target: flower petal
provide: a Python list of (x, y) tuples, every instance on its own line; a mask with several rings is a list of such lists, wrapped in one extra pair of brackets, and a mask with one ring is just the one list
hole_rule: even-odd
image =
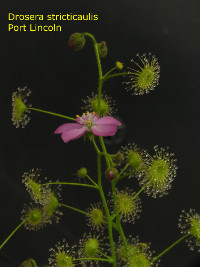
[(78, 127), (76, 128), (62, 133), (61, 137), (64, 142), (66, 143), (70, 141), (71, 140), (77, 139), (81, 137), (88, 129), (88, 127), (82, 125), (78, 125)]
[(120, 122), (112, 117), (108, 116), (104, 116), (106, 117), (99, 118), (96, 122), (96, 124), (114, 124), (118, 126), (121, 126), (121, 122)]
[(66, 131), (69, 131), (75, 129), (79, 129), (81, 125), (77, 123), (67, 123), (63, 124), (56, 129), (54, 133), (57, 134), (61, 134)]
[(97, 124), (93, 126), (92, 125), (91, 129), (94, 134), (98, 136), (111, 136), (115, 135), (115, 134), (117, 130), (117, 126), (114, 124)]

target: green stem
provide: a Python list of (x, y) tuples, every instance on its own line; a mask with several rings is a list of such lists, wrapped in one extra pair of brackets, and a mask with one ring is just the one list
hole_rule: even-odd
[(60, 182), (51, 182), (49, 183), (41, 184), (42, 186), (49, 185), (54, 185), (52, 184), (59, 185), (68, 185), (77, 186), (88, 187), (96, 189), (98, 189), (98, 187), (99, 186), (95, 185), (96, 186), (87, 184), (74, 183)]
[(110, 167), (111, 165), (113, 166), (112, 158), (110, 156), (107, 152), (104, 144), (103, 138), (101, 137), (103, 139), (100, 139), (100, 144), (101, 142), (102, 150), (105, 152), (100, 152), (100, 151), (96, 143), (94, 138), (92, 139), (94, 147), (95, 147), (96, 152), (100, 154), (100, 155), (104, 155), (105, 156), (106, 164), (107, 162), (107, 167)]
[(86, 175), (86, 176), (95, 186), (96, 188), (97, 186), (97, 184), (93, 181), (89, 175)]
[(3, 247), (8, 241), (15, 233), (26, 221), (28, 219), (26, 219), (22, 221), (13, 231), (5, 240), (0, 246), (0, 251)]
[(88, 213), (84, 211), (73, 207), (65, 204), (59, 203), (59, 205), (73, 210), (83, 214), (85, 215), (89, 214)]
[(186, 238), (189, 234), (187, 234), (183, 236), (167, 248), (162, 252), (155, 257), (154, 258), (150, 263), (152, 263), (156, 261), (157, 260), (162, 256), (176, 245), (181, 241)]
[[(110, 218), (110, 214), (108, 208), (104, 194), (101, 183), (101, 157), (100, 152), (93, 138), (93, 143), (95, 148), (97, 152), (97, 156), (98, 176), (98, 184), (100, 195), (102, 200), (106, 215), (108, 224), (108, 229), (110, 242), (112, 258), (113, 262), (113, 266), (116, 267), (116, 261), (114, 245), (112, 229), (112, 222)], [(93, 35), (92, 35), (88, 33), (84, 33), (85, 36), (87, 36), (92, 39), (94, 47), (94, 49), (97, 61), (99, 77), (98, 96), (98, 108), (97, 112), (100, 117), (100, 111), (100, 106), (102, 91), (103, 80), (102, 77), (102, 70), (100, 58), (97, 44), (96, 40)], [(103, 152), (107, 154), (107, 152), (102, 137), (99, 137), (99, 138)], [(105, 159), (108, 167), (110, 167), (110, 163), (108, 159), (105, 155)]]
[(111, 257), (110, 257), (102, 252), (101, 251), (98, 253), (105, 257), (109, 259), (110, 260), (112, 260)]
[(108, 259), (98, 258), (79, 258), (74, 260), (77, 261), (75, 260), (80, 261), (78, 260), (83, 261), (81, 260), (89, 261), (98, 261), (111, 262), (112, 264), (113, 260), (112, 259)]
[(108, 228), (109, 237), (111, 249), (111, 253), (113, 261), (113, 266), (115, 267), (117, 266), (116, 263), (115, 251), (113, 238), (112, 227), (112, 222), (110, 216), (110, 215), (107, 204), (102, 187), (101, 182), (101, 156), (98, 152), (97, 157), (98, 175), (98, 180), (99, 192), (102, 200), (106, 215), (107, 218)]
[(116, 185), (114, 180), (111, 182), (112, 190), (114, 204), (114, 208), (116, 215), (116, 222), (119, 234), (120, 234), (122, 241), (126, 249), (128, 245), (127, 242), (127, 241), (122, 228), (119, 214), (117, 204), (116, 189)]
[(134, 199), (147, 187), (148, 183), (142, 187), (133, 197), (132, 199)]
[(119, 179), (121, 175), (122, 173), (123, 175), (123, 172), (127, 169), (130, 164), (131, 163), (128, 163), (119, 174), (118, 177)]
[(28, 110), (32, 110), (48, 114), (55, 116), (61, 117), (67, 119), (71, 120), (76, 121), (76, 119), (71, 117), (66, 116), (64, 115), (51, 112), (35, 108), (33, 108), (27, 107)]
[(100, 152), (100, 154), (106, 156), (104, 157), (108, 157), (110, 161), (111, 167), (113, 167), (113, 162), (111, 156), (109, 154), (102, 152)]
[(105, 81), (111, 78), (113, 78), (119, 76), (129, 75), (132, 73), (126, 72), (121, 72), (123, 73), (118, 73), (106, 76), (104, 80)]
[(118, 175), (118, 178), (116, 179), (116, 183), (120, 181), (122, 179), (136, 172), (135, 171), (135, 170), (132, 171), (123, 175), (119, 177)]
[(102, 77), (103, 79), (104, 80), (110, 73), (116, 69), (118, 68), (116, 67), (113, 68), (109, 71)]
[[(99, 136), (99, 138), (102, 149), (105, 154), (108, 154), (104, 143), (103, 138), (102, 136)], [(107, 157), (105, 156), (106, 163), (108, 168), (110, 167), (110, 163)]]
[(96, 143), (94, 138), (93, 137), (92, 141), (95, 149), (97, 153), (101, 153)]
[(102, 70), (100, 58), (98, 48), (98, 46), (95, 38), (92, 34), (88, 33), (83, 33), (83, 35), (87, 36), (92, 40), (94, 47), (94, 49), (96, 57), (98, 69), (99, 78), (98, 95), (98, 112), (97, 112), (100, 117), (100, 106), (102, 90), (102, 86), (103, 82), (102, 77)]

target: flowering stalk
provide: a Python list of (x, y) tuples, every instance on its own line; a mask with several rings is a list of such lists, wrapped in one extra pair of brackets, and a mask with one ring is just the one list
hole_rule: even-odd
[[(108, 154), (103, 140), (103, 137), (99, 137), (100, 142), (102, 149), (104, 153), (104, 154)], [(105, 155), (105, 159), (106, 161), (107, 167), (110, 167), (110, 163), (107, 157)]]
[(116, 261), (114, 245), (112, 229), (112, 222), (108, 208), (104, 194), (101, 183), (101, 156), (98, 152), (97, 157), (98, 175), (98, 182), (100, 195), (102, 200), (106, 215), (107, 219), (108, 227), (109, 237), (110, 241), (111, 251), (113, 262), (113, 267), (116, 267)]
[(155, 257), (154, 258), (151, 262), (152, 263), (156, 261), (157, 260), (171, 249), (180, 242), (184, 239), (190, 235), (188, 234), (185, 235), (181, 237), (181, 238), (176, 241), (162, 252)]
[(127, 245), (128, 245), (122, 228), (119, 214), (116, 203), (117, 202), (116, 193), (116, 185), (115, 180), (113, 180), (111, 181), (112, 191), (114, 203), (114, 208), (116, 216), (116, 219), (117, 229), (121, 237), (125, 247), (125, 249), (127, 249)]
[(106, 157), (110, 160), (110, 164), (107, 165), (107, 167), (111, 167), (109, 166), (113, 167), (113, 162), (111, 157), (108, 153), (100, 152), (100, 154), (105, 156)]
[(102, 86), (103, 82), (102, 77), (102, 71), (101, 62), (98, 49), (97, 43), (95, 38), (92, 34), (88, 33), (83, 33), (84, 35), (89, 37), (92, 41), (94, 46), (94, 49), (97, 61), (99, 77), (98, 95), (98, 113), (100, 117), (100, 105), (102, 90)]
[[(94, 49), (96, 57), (98, 69), (99, 78), (98, 93), (98, 113), (100, 117), (100, 106), (102, 91), (103, 80), (102, 71), (101, 62), (98, 49), (97, 43), (95, 38), (92, 34), (88, 33), (84, 33), (85, 36), (87, 36), (93, 41)], [(99, 138), (103, 152), (106, 153), (107, 153), (104, 143), (103, 139), (104, 138), (100, 137)], [(110, 165), (109, 161), (107, 157), (105, 157), (106, 162), (108, 167), (110, 167)]]
[(26, 219), (22, 221), (12, 232), (5, 240), (0, 246), (0, 251), (3, 247), (8, 241), (15, 233), (27, 220), (28, 219)]
[(108, 229), (110, 242), (112, 258), (113, 258), (113, 266), (116, 267), (116, 261), (114, 245), (112, 229), (112, 222), (110, 214), (108, 208), (107, 204), (102, 187), (101, 182), (101, 153), (97, 146), (95, 141), (94, 138), (92, 139), (94, 147), (97, 153), (97, 158), (98, 176), (98, 182), (99, 192), (102, 200), (106, 215), (107, 219)]

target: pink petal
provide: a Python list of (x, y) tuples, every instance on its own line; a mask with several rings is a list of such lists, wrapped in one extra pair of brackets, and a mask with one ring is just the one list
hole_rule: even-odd
[(76, 120), (77, 123), (82, 124), (83, 122), (82, 117), (77, 117)]
[(108, 116), (103, 117), (101, 118), (96, 121), (96, 124), (114, 124), (118, 126), (121, 126), (121, 122), (120, 122), (112, 117)]
[(91, 129), (94, 134), (98, 136), (111, 136), (115, 135), (115, 134), (117, 130), (117, 126), (114, 124), (97, 124), (93, 126), (92, 125)]
[(80, 128), (80, 124), (76, 123), (67, 123), (63, 124), (56, 129), (54, 133), (57, 134), (61, 134), (66, 131), (70, 131), (71, 130)]
[(88, 129), (88, 127), (81, 125), (77, 125), (79, 126), (75, 129), (70, 130), (62, 133), (61, 137), (64, 142), (66, 143), (70, 141), (71, 140), (77, 139), (81, 137)]

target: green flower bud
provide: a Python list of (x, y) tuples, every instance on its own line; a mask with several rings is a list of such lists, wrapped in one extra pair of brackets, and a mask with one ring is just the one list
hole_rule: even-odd
[(77, 171), (77, 175), (79, 178), (83, 178), (87, 176), (87, 169), (83, 167), (81, 168)]
[(79, 51), (80, 50), (84, 47), (85, 43), (85, 38), (83, 34), (79, 33), (75, 33), (71, 35), (69, 39), (68, 44), (69, 48), (75, 51)]
[[(104, 116), (108, 115), (109, 116), (115, 113), (116, 111), (115, 105), (115, 101), (110, 97), (105, 94), (102, 94), (100, 102), (100, 116), (104, 115)], [(95, 111), (94, 112), (98, 113), (98, 95), (94, 93), (90, 94), (92, 95), (86, 97), (86, 99), (83, 99), (83, 103), (86, 105), (83, 107), (82, 106), (82, 110), (88, 110), (91, 112)]]
[(115, 65), (118, 70), (122, 70), (123, 68), (123, 64), (120, 62), (118, 60), (115, 64)]
[[(100, 114), (104, 115), (105, 114), (108, 112), (109, 107), (105, 100), (101, 99), (100, 102)], [(98, 99), (96, 99), (91, 102), (92, 110), (96, 112), (97, 114), (98, 110)]]
[(104, 41), (100, 42), (102, 43), (97, 43), (99, 55), (101, 58), (105, 58), (107, 54), (108, 50), (106, 44), (106, 42)]
[(107, 179), (111, 181), (112, 180), (116, 178), (117, 178), (118, 174), (118, 170), (115, 168), (111, 167), (109, 168), (105, 171), (105, 175)]

